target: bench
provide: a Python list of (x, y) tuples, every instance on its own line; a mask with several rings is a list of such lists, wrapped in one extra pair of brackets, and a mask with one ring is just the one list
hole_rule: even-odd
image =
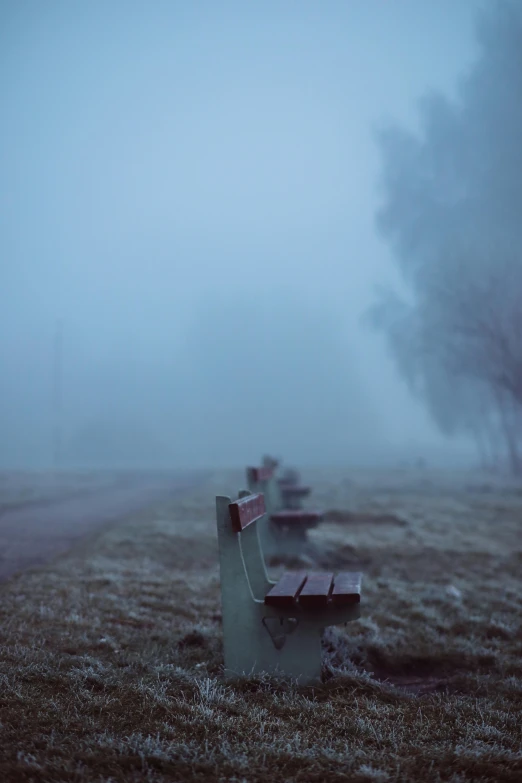
[(306, 548), (308, 529), (316, 527), (324, 516), (321, 511), (285, 507), (284, 497), (279, 483), (275, 476), (274, 469), (269, 467), (262, 467), (248, 467), (246, 470), (247, 486), (252, 493), (262, 493), (265, 499), (267, 513), (266, 519), (259, 523), (259, 533), (264, 554), (268, 556), (279, 554), (297, 555)]
[(302, 507), (301, 500), (309, 495), (311, 491), (310, 487), (304, 486), (300, 484), (300, 476), (299, 472), (291, 468), (287, 468), (278, 480), (280, 488), (282, 500), (284, 508), (294, 509), (298, 509)]
[(268, 455), (264, 455), (262, 461), (263, 468), (266, 467), (275, 471), (279, 466), (280, 462), (279, 460)]
[[(311, 491), (310, 487), (300, 486), (300, 476), (299, 472), (291, 468), (287, 468), (280, 479), (278, 479), (281, 488), (280, 492), (282, 508), (289, 509), (298, 509), (302, 507), (301, 503), (301, 499), (308, 496)], [(262, 461), (263, 467), (275, 471), (280, 465), (280, 461), (265, 454)]]
[(281, 484), (282, 483), (289, 485), (299, 485), (300, 481), (300, 475), (298, 471), (292, 468), (286, 468), (283, 473), (279, 480)]
[(361, 573), (342, 573), (335, 576), (331, 573), (285, 572), (277, 582), (268, 578), (260, 543), (257, 526), (266, 515), (265, 500), (261, 493), (240, 492), (237, 501), (221, 495), (216, 498), (216, 510), (219, 551), (224, 647), (225, 677), (230, 678), (264, 672), (298, 680), (302, 685), (321, 681), (321, 636), (324, 628), (358, 619), (360, 615)]
[(290, 483), (284, 479), (280, 479), (278, 481), (283, 504), (284, 507), (290, 509), (298, 509), (302, 508), (301, 499), (307, 497), (311, 492), (310, 487)]

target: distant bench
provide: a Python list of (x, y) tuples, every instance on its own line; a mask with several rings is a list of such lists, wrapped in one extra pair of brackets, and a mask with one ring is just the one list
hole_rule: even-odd
[(301, 500), (311, 494), (311, 487), (290, 483), (286, 478), (280, 478), (278, 482), (283, 502), (285, 508), (296, 509), (301, 509)]
[[(263, 551), (266, 556), (270, 556), (274, 554), (299, 554), (306, 543), (308, 529), (316, 527), (323, 518), (323, 513), (319, 511), (285, 506), (285, 489), (275, 477), (274, 469), (266, 466), (260, 467), (248, 467), (246, 471), (247, 485), (251, 493), (263, 493), (266, 505), (266, 518), (259, 526), (259, 530)], [(309, 494), (309, 488), (296, 485), (291, 485), (295, 495), (297, 490), (299, 495), (303, 497), (303, 489)]]
[[(281, 477), (277, 479), (280, 487), (280, 493), (282, 508), (287, 509), (298, 509), (302, 507), (301, 502), (302, 498), (309, 496), (311, 492), (310, 487), (301, 485), (299, 472), (291, 468), (286, 468)], [(277, 469), (280, 465), (280, 461), (272, 457), (265, 455), (262, 461), (263, 468), (271, 469), (274, 474)]]
[(225, 668), (226, 677), (265, 672), (298, 679), (302, 684), (317, 682), (321, 680), (321, 635), (325, 627), (348, 622), (360, 618), (361, 573), (342, 573), (335, 576), (331, 573), (298, 571), (284, 573), (277, 582), (268, 578), (256, 528), (266, 515), (264, 495), (242, 491), (233, 503), (229, 497), (220, 496), (216, 497), (216, 509), (220, 564)]

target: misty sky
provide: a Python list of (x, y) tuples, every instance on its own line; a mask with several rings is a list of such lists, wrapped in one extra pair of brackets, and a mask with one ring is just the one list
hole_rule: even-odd
[[(476, 54), (473, 27), (478, 0), (385, 0), (273, 1), (119, 0), (0, 0), (0, 87), (3, 107), (0, 144), (1, 378), (0, 416), (13, 458), (26, 461), (29, 451), (44, 460), (47, 423), (42, 424), (51, 409), (50, 362), (54, 323), (59, 316), (65, 323), (67, 414), (73, 423), (100, 410), (100, 384), (108, 412), (126, 407), (114, 390), (127, 377), (149, 378), (139, 393), (134, 383), (128, 415), (133, 417), (137, 404), (166, 412), (170, 400), (190, 393), (190, 354), (186, 342), (206, 312), (233, 311), (234, 301), (280, 302), (277, 318), (284, 324), (283, 293), (291, 316), (293, 300), (302, 311), (323, 312), (344, 343), (347, 377), (357, 393), (349, 405), (365, 404), (365, 412), (348, 423), (356, 442), (424, 443), (437, 437), (395, 373), (380, 338), (367, 333), (359, 322), (376, 284), (396, 280), (389, 253), (376, 234), (373, 220), (378, 203), (379, 154), (371, 130), (389, 119), (413, 128), (416, 123), (415, 101), (430, 87), (452, 93)], [(239, 350), (255, 358), (252, 337)], [(85, 389), (97, 385), (97, 403)], [(176, 373), (183, 372), (184, 382), (176, 387)], [(219, 430), (210, 453), (215, 460)], [(269, 445), (254, 443), (255, 455)]]

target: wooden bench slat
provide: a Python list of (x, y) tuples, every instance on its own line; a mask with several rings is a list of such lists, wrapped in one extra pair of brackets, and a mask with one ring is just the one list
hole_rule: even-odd
[(273, 523), (279, 526), (290, 525), (313, 526), (323, 519), (323, 513), (319, 511), (294, 509), (289, 509), (273, 513), (270, 518)]
[(290, 606), (294, 604), (301, 588), (305, 582), (306, 578), (306, 572), (285, 572), (276, 584), (265, 597), (264, 601), (266, 605), (279, 606)]
[(264, 496), (262, 493), (253, 494), (229, 504), (229, 510), (233, 528), (235, 532), (239, 533), (249, 525), (262, 517), (266, 512)]
[(266, 467), (247, 467), (247, 475), (254, 483), (258, 483), (268, 481), (273, 477), (273, 469), (269, 467), (265, 466)]
[(361, 602), (360, 601), (362, 574), (358, 572), (344, 572), (336, 575), (334, 581), (334, 585), (331, 596), (332, 602), (336, 605), (347, 605)]
[(316, 572), (308, 575), (306, 582), (299, 595), (299, 603), (305, 607), (322, 607), (327, 605), (333, 581), (333, 573), (320, 572)]
[(287, 607), (291, 606), (298, 600), (299, 604), (305, 608), (318, 608), (325, 607), (330, 603), (339, 606), (345, 606), (360, 602), (361, 583), (362, 575), (358, 572), (343, 572), (334, 577), (333, 573), (319, 572), (308, 574), (304, 572), (285, 572), (276, 584), (265, 597), (265, 603), (272, 606)]

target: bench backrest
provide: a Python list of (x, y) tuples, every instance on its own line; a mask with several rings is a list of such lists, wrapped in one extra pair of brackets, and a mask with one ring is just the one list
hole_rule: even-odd
[(255, 484), (262, 483), (266, 482), (270, 480), (274, 477), (274, 469), (266, 466), (260, 467), (247, 467), (246, 471), (248, 480)]
[(229, 503), (229, 511), (233, 529), (235, 533), (240, 533), (248, 526), (262, 518), (266, 514), (265, 501), (262, 493), (248, 495), (233, 502)]
[(222, 595), (226, 594), (232, 600), (236, 600), (237, 595), (245, 591), (252, 597), (263, 598), (266, 591), (270, 586), (259, 538), (260, 533), (258, 523), (266, 516), (264, 498), (261, 493), (253, 494), (244, 489), (233, 502), (229, 497), (219, 495), (216, 499), (216, 510), (220, 565), (220, 578)]
[(277, 481), (274, 469), (265, 466), (259, 467), (247, 467), (246, 471), (247, 485), (252, 493), (262, 493), (265, 499), (265, 508), (269, 516), (282, 508), (282, 497), (279, 485)]

